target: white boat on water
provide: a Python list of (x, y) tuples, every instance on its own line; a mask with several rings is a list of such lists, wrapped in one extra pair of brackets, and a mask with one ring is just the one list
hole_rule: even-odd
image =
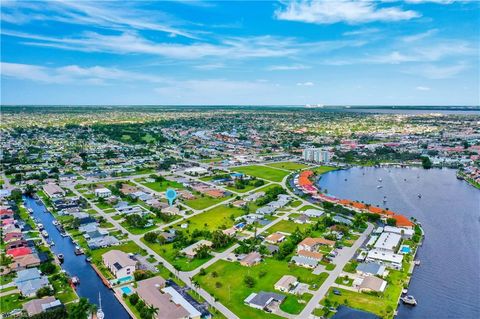
[(409, 295), (406, 296), (401, 298), (402, 302), (405, 304), (411, 305), (413, 306), (417, 305), (417, 302), (413, 296)]
[(59, 223), (57, 220), (53, 220), (55, 221), (52, 221), (52, 224), (56, 226), (60, 224)]
[(29, 208), (27, 208), (27, 210), (31, 215), (33, 213), (33, 209)]
[(46, 232), (44, 229), (41, 233), (43, 237), (48, 237), (49, 236), (47, 232)]
[(43, 224), (39, 223), (38, 225), (37, 223), (37, 226), (39, 230), (43, 230), (44, 226), (43, 228)]
[(378, 189), (382, 188), (384, 186), (378, 185), (377, 188)]

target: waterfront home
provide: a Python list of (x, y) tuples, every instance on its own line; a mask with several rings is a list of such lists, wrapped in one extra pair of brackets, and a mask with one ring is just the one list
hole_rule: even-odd
[(95, 196), (101, 198), (106, 198), (111, 196), (112, 194), (111, 190), (107, 188), (98, 188), (94, 190), (94, 192)]
[(53, 183), (51, 183), (44, 185), (42, 188), (46, 195), (50, 198), (57, 198), (64, 197), (66, 193), (61, 187)]
[(279, 294), (271, 292), (266, 292), (262, 291), (258, 293), (251, 293), (244, 301), (244, 303), (251, 307), (262, 310), (269, 310), (269, 308), (278, 306), (285, 300), (286, 296)]
[(390, 252), (396, 252), (397, 249), (401, 241), (401, 235), (394, 233), (383, 232), (378, 239), (374, 245), (375, 250)]
[(367, 276), (372, 275), (377, 276), (381, 276), (381, 277), (385, 274), (386, 268), (385, 266), (375, 262), (370, 262), (368, 263), (361, 263), (357, 266), (356, 271), (356, 273), (362, 276)]
[(197, 251), (201, 246), (205, 246), (210, 247), (213, 245), (210, 241), (202, 239), (202, 240), (199, 241), (181, 250), (180, 253), (186, 254), (185, 255), (189, 258), (193, 258), (196, 256), (197, 252)]
[(135, 272), (137, 262), (131, 258), (127, 253), (117, 250), (112, 250), (107, 252), (102, 255), (102, 260), (104, 264), (111, 272), (117, 279), (127, 277), (133, 275), (134, 270)]
[(240, 261), (240, 264), (243, 266), (250, 267), (258, 264), (261, 262), (262, 258), (259, 252), (252, 252), (248, 254)]
[(9, 266), (10, 270), (17, 271), (22, 270), (28, 268), (36, 267), (40, 265), (41, 261), (38, 255), (33, 253), (31, 254), (15, 257), (12, 262)]
[(353, 286), (359, 290), (359, 292), (384, 292), (387, 285), (386, 281), (375, 276), (368, 276), (364, 278), (359, 278), (354, 281)]
[(21, 247), (17, 248), (7, 249), (6, 254), (11, 256), (12, 257), (18, 257), (30, 254), (32, 253), (32, 250), (28, 247)]
[(369, 262), (374, 261), (372, 262), (377, 262), (384, 265), (388, 268), (391, 268), (399, 270), (402, 268), (403, 255), (397, 254), (391, 252), (385, 251), (381, 251), (374, 249), (370, 251), (369, 251), (365, 260), (365, 261)]
[(102, 237), (98, 237), (87, 240), (87, 244), (90, 249), (94, 249), (103, 248), (111, 246), (117, 245), (120, 243), (118, 239), (113, 236), (107, 235)]
[(276, 282), (274, 286), (275, 290), (277, 290), (288, 293), (289, 292), (293, 290), (298, 284), (299, 283), (296, 277), (289, 275), (284, 275)]
[(389, 226), (385, 226), (383, 229), (384, 232), (388, 233), (392, 233), (396, 234), (401, 235), (402, 239), (411, 239), (412, 237), (415, 233), (413, 229), (408, 228), (404, 228)]
[(49, 296), (39, 299), (34, 299), (27, 302), (23, 304), (23, 308), (27, 313), (30, 317), (41, 313), (44, 312), (56, 309), (63, 306), (63, 304), (53, 296)]
[(201, 317), (201, 313), (171, 287), (165, 288), (165, 280), (161, 277), (157, 276), (137, 282), (137, 286), (136, 290), (139, 296), (145, 303), (161, 310), (156, 315), (156, 319), (198, 319)]
[(28, 268), (30, 269), (21, 270), (17, 272), (17, 277), (14, 282), (18, 289), (24, 297), (33, 297), (39, 289), (49, 286), (49, 282), (47, 277), (41, 275), (40, 271), (36, 268)]
[(283, 234), (277, 232), (272, 234), (271, 234), (265, 238), (265, 241), (272, 244), (276, 244), (281, 242), (285, 240), (286, 236)]

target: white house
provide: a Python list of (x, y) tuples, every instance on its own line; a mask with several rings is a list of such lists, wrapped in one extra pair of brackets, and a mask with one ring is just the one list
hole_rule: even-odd
[(96, 188), (94, 192), (96, 197), (105, 198), (109, 197), (113, 194), (112, 193), (108, 188), (98, 188), (97, 190)]
[(370, 251), (369, 251), (367, 255), (366, 260), (368, 262), (372, 261), (377, 262), (386, 266), (386, 267), (395, 269), (400, 270), (402, 267), (403, 255), (392, 253), (393, 252), (383, 251), (382, 251), (374, 249)]
[(117, 250), (111, 250), (102, 255), (102, 260), (105, 265), (112, 273), (117, 279), (133, 275), (134, 271), (135, 271), (137, 262), (129, 257), (129, 255), (121, 251)]

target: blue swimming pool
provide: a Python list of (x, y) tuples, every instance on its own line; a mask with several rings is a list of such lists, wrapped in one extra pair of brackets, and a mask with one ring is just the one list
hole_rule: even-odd
[(408, 246), (402, 246), (400, 250), (402, 254), (403, 253), (406, 254), (411, 252), (411, 248)]
[(132, 294), (133, 293), (132, 289), (128, 286), (123, 286), (125, 287), (121, 287), (120, 290), (124, 293), (128, 295)]

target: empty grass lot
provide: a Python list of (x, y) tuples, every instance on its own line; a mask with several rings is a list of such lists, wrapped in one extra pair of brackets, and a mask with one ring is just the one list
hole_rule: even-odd
[[(244, 215), (244, 211), (242, 209), (235, 207), (229, 207), (226, 205), (220, 205), (201, 214), (199, 214), (187, 220), (188, 225), (189, 223), (188, 229), (190, 232), (196, 229), (202, 230), (207, 229), (211, 231), (216, 230), (223, 225), (228, 228), (234, 225), (234, 221), (230, 218), (233, 214), (234, 218)], [(182, 222), (174, 227), (179, 227)]]
[(312, 225), (308, 224), (298, 224), (292, 221), (284, 220), (283, 220), (268, 229), (268, 233), (273, 233), (278, 231), (280, 232), (289, 233), (293, 233), (296, 229), (298, 227), (300, 231), (303, 231)]
[[(299, 281), (320, 286), (327, 277), (326, 272), (319, 275), (313, 275), (310, 270), (291, 265), (284, 261), (268, 258), (260, 264), (252, 267), (243, 267), (237, 262), (229, 262), (221, 260), (212, 265), (206, 269), (207, 273), (205, 276), (196, 275), (195, 277), (204, 289), (219, 299), (219, 301), (230, 309), (241, 318), (279, 318), (278, 316), (256, 309), (250, 307), (244, 304), (244, 299), (253, 292), (266, 291), (274, 292), (274, 284), (284, 275), (289, 274), (297, 277)], [(297, 314), (300, 308), (296, 300), (290, 300), (283, 308)], [(244, 278), (248, 275), (253, 277), (256, 281), (254, 288), (248, 288), (244, 282)], [(291, 295), (288, 299), (298, 297)], [(211, 274), (215, 272), (216, 277)]]
[(330, 166), (321, 166), (311, 169), (314, 173), (318, 175), (323, 174), (330, 171), (337, 170), (338, 168)]
[(274, 168), (278, 168), (288, 170), (294, 171), (302, 169), (309, 167), (308, 166), (304, 164), (292, 162), (277, 162), (279, 163), (275, 163), (267, 164), (267, 165)]
[(289, 174), (289, 172), (265, 166), (252, 165), (248, 166), (237, 167), (230, 169), (233, 171), (260, 178), (268, 180), (275, 182), (282, 182), (283, 178)]
[(163, 192), (170, 188), (177, 189), (184, 189), (183, 185), (180, 183), (173, 181), (168, 181), (168, 180), (161, 182), (146, 182), (142, 179), (135, 180), (148, 188), (158, 192)]
[(198, 196), (194, 199), (190, 200), (183, 200), (182, 202), (188, 206), (192, 208), (197, 210), (201, 210), (209, 207), (222, 202), (230, 198), (232, 196), (228, 197), (215, 198), (205, 195), (203, 197), (200, 195), (195, 195)]

